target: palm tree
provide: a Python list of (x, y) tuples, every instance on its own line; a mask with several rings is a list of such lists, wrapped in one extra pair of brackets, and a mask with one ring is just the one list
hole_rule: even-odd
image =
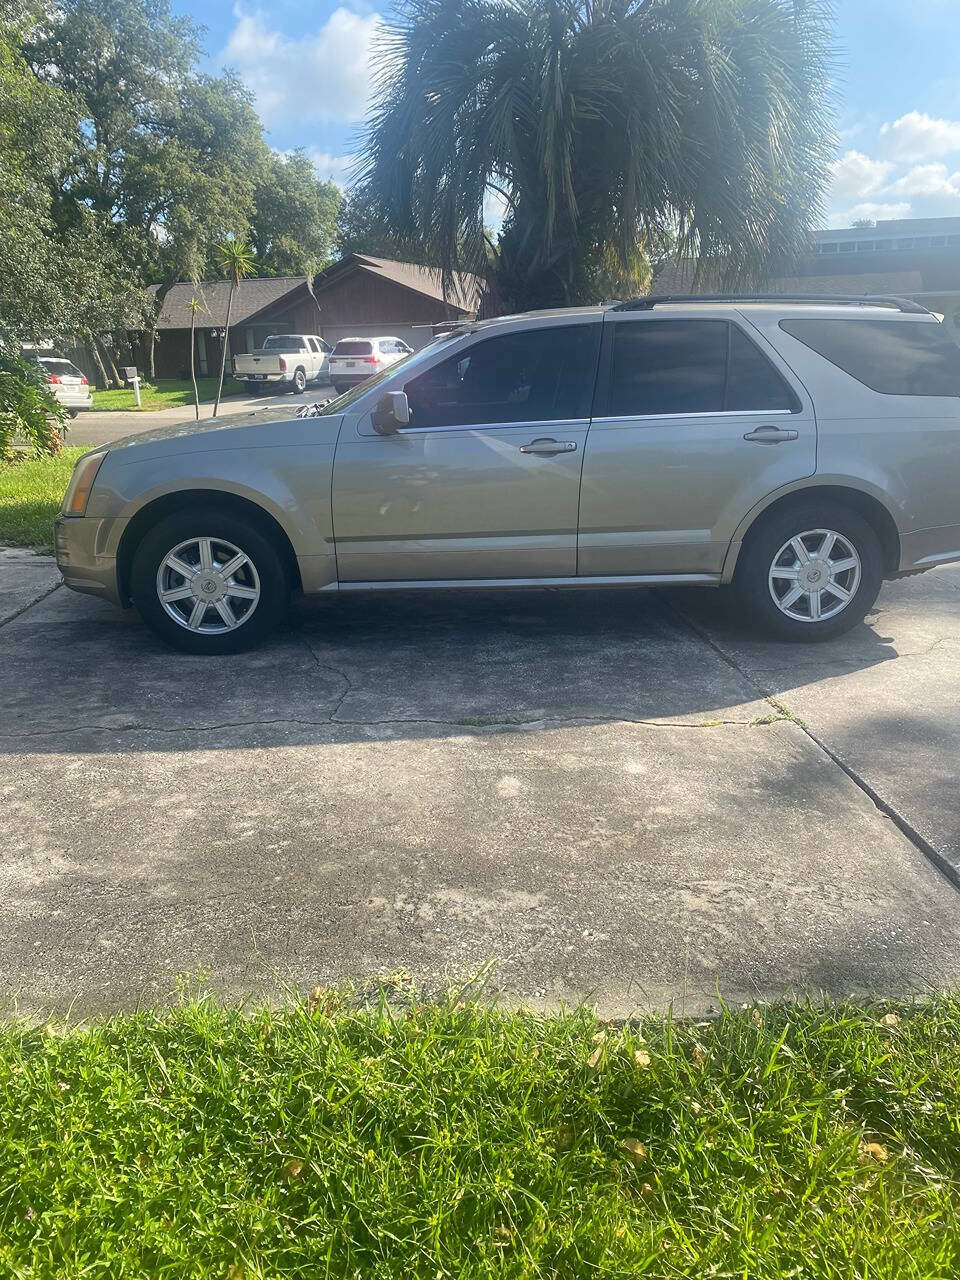
[(254, 251), (243, 236), (237, 236), (218, 243), (214, 248), (216, 257), (223, 274), (230, 278), (230, 288), (221, 357), (218, 388), (212, 417), (216, 418), (218, 414), (224, 378), (226, 354), (228, 346), (230, 322), (234, 297), (240, 281), (250, 275), (254, 269), (256, 256)]
[(511, 308), (586, 301), (612, 249), (624, 275), (637, 277), (637, 250), (676, 238), (679, 255), (696, 260), (700, 281), (712, 270), (718, 284), (742, 283), (769, 273), (804, 251), (819, 213), (834, 146), (829, 97), (833, 27), (827, 0), (405, 0), (396, 24), (382, 37), (381, 73), (360, 163), (361, 190), (398, 235), (417, 237), (449, 281), (456, 269), (483, 269), (483, 204), (493, 191), (508, 209), (495, 252), (494, 277), (502, 301)]
[(195, 332), (197, 315), (202, 311), (206, 312), (207, 309), (204, 302), (198, 280), (194, 279), (192, 283), (196, 291), (191, 297), (188, 304), (191, 312), (190, 347), (190, 373), (193, 388), (196, 420), (199, 420), (199, 395), (195, 369)]

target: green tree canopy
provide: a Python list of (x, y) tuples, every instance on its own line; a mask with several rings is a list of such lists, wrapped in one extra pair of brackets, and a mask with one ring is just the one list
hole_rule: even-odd
[(483, 267), (483, 200), (493, 186), (503, 190), (510, 204), (494, 260), (500, 296), (508, 307), (572, 303), (589, 293), (611, 245), (624, 273), (649, 243), (677, 233), (679, 247), (731, 284), (771, 272), (804, 250), (818, 215), (833, 145), (828, 98), (832, 25), (822, 0), (406, 0), (380, 51), (383, 70), (363, 152), (362, 183), (374, 211), (401, 240), (419, 238), (425, 254), (448, 271)]
[(254, 211), (251, 226), (251, 243), (257, 255), (258, 268), (264, 275), (296, 275), (304, 273), (314, 265), (329, 260), (336, 237), (341, 194), (335, 183), (319, 181), (311, 163), (304, 153), (298, 150), (286, 155), (272, 152), (266, 157), (254, 194)]

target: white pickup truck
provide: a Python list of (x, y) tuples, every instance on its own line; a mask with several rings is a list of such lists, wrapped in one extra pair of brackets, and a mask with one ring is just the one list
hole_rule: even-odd
[(328, 381), (330, 345), (316, 335), (290, 335), (272, 335), (266, 338), (261, 348), (251, 353), (235, 355), (232, 361), (234, 377), (256, 392), (268, 386), (281, 390), (290, 390), (301, 394), (309, 383), (324, 383)]

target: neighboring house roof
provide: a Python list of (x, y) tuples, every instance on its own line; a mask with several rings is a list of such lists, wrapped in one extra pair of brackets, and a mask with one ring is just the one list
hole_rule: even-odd
[[(485, 288), (483, 277), (469, 273), (456, 273), (444, 292), (442, 273), (438, 270), (410, 263), (358, 254), (351, 254), (326, 268), (315, 277), (314, 290), (318, 294), (347, 274), (359, 272), (383, 279), (436, 301), (465, 316), (476, 314)], [(189, 328), (191, 323), (190, 299), (195, 296), (201, 299), (205, 309), (197, 314), (197, 328), (222, 328), (225, 324), (231, 283), (225, 279), (195, 283), (183, 282), (173, 285), (165, 296), (158, 328), (164, 330)], [(231, 325), (250, 322), (254, 317), (286, 300), (293, 301), (293, 295), (306, 290), (306, 276), (291, 277), (254, 277), (241, 281), (236, 291), (231, 314)], [(151, 291), (155, 293), (160, 286), (151, 286)]]
[[(230, 282), (225, 279), (195, 283), (185, 282), (174, 284), (165, 297), (158, 329), (188, 329), (191, 324), (190, 299), (197, 296), (205, 308), (197, 314), (197, 327), (206, 329), (223, 327), (226, 321)], [(241, 281), (236, 291), (231, 312), (231, 325), (245, 322), (254, 314), (275, 303), (304, 284), (305, 276), (290, 277), (255, 277)], [(152, 286), (151, 291), (156, 292), (159, 286)]]
[(481, 276), (471, 273), (454, 273), (446, 293), (444, 289), (442, 271), (416, 264), (354, 253), (333, 264), (317, 275), (314, 289), (318, 293), (345, 273), (358, 271), (388, 280), (397, 285), (446, 304), (466, 315), (476, 313), (485, 289), (485, 281)]
[[(846, 296), (911, 294), (924, 290), (923, 275), (919, 270), (902, 270), (898, 271), (776, 277), (766, 282), (757, 292), (776, 294), (787, 293), (837, 295)], [(714, 291), (706, 288), (696, 290), (692, 288), (694, 265), (690, 263), (672, 263), (658, 271), (651, 287), (652, 294), (683, 294)]]

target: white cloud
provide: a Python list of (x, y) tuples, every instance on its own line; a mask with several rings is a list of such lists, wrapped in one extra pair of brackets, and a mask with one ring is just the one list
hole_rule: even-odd
[(832, 193), (834, 200), (847, 200), (853, 198), (869, 196), (879, 189), (894, 167), (890, 162), (872, 159), (858, 150), (849, 150), (832, 165)]
[(880, 132), (885, 152), (892, 157), (905, 161), (915, 161), (960, 152), (960, 121), (934, 117), (922, 112), (912, 111), (893, 122), (882, 126)]
[(222, 57), (254, 92), (261, 117), (267, 125), (303, 121), (359, 121), (365, 114), (371, 87), (371, 45), (384, 23), (378, 14), (361, 15), (343, 7), (335, 9), (320, 28), (294, 39), (278, 31), (275, 19), (264, 9), (247, 10), (238, 4), (234, 11), (236, 22)]
[(944, 163), (930, 163), (913, 167), (904, 175), (883, 189), (883, 195), (890, 195), (920, 197), (948, 197), (960, 198), (960, 171), (951, 174)]
[(312, 164), (319, 178), (323, 180), (331, 180), (341, 187), (350, 185), (352, 171), (357, 159), (354, 154), (344, 154), (336, 155), (310, 147), (306, 153)]
[(910, 217), (913, 208), (909, 202), (900, 202), (890, 203), (865, 201), (857, 204), (833, 220), (831, 225), (838, 226), (849, 226), (853, 222), (860, 219), (883, 220)]

